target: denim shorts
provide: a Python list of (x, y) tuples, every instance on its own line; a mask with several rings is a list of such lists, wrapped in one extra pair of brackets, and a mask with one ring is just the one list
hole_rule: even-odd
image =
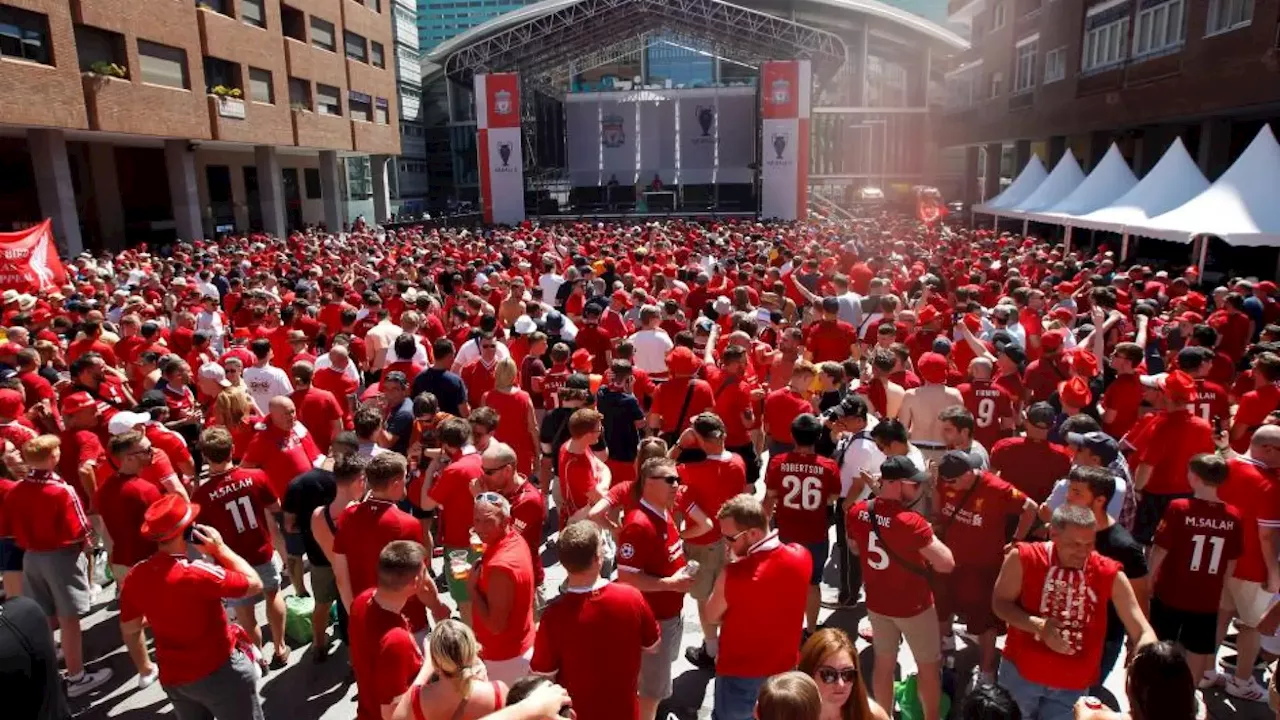
[(712, 713), (712, 720), (753, 720), (755, 707), (760, 690), (768, 677), (736, 677), (719, 675), (715, 677), (714, 698), (714, 705)]

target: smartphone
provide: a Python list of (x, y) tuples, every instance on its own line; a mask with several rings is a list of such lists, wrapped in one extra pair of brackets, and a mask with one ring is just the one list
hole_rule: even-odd
[(200, 545), (205, 544), (194, 533), (195, 528), (194, 524), (187, 526), (183, 533), (183, 537), (189, 544), (196, 545)]

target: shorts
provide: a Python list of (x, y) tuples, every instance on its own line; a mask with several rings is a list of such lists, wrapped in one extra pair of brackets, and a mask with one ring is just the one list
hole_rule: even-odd
[[(814, 543), (801, 543), (810, 554), (812, 564), (809, 582), (811, 586), (817, 586), (821, 584), (824, 569), (830, 552), (829, 541), (825, 540)], [(784, 539), (783, 542), (789, 542)]]
[(320, 605), (331, 604), (340, 600), (338, 588), (334, 571), (331, 566), (322, 566), (312, 565), (311, 573), (312, 594), (316, 603)]
[(1265, 590), (1259, 582), (1243, 580), (1236, 578), (1228, 578), (1225, 582), (1219, 607), (1223, 610), (1234, 611), (1245, 625), (1252, 628), (1257, 626), (1274, 601), (1273, 595)]
[(993, 592), (1001, 567), (973, 567), (957, 566), (952, 573), (940, 576), (940, 581), (934, 589), (937, 616), (946, 623), (954, 614), (962, 619), (970, 633), (977, 634), (1000, 629), (1001, 623), (992, 610)]
[(24, 594), (36, 601), (47, 615), (59, 617), (82, 617), (92, 609), (87, 571), (88, 561), (80, 546), (76, 545), (52, 551), (26, 551), (24, 558)]
[(687, 560), (699, 562), (699, 568), (689, 593), (696, 601), (704, 601), (709, 598), (719, 575), (723, 569), (725, 562), (725, 551), (723, 537), (708, 545), (697, 545), (686, 542), (684, 546), (684, 552)]
[(875, 655), (881, 657), (897, 657), (898, 651), (904, 636), (917, 664), (938, 663), (941, 657), (941, 640), (936, 607), (931, 606), (915, 616), (907, 618), (894, 618), (872, 612), (867, 613), (873, 629), (873, 647)]
[[(444, 552), (444, 565), (443, 570), (446, 574), (450, 596), (458, 604), (470, 602), (466, 579), (455, 579), (450, 567), (450, 555), (452, 551), (460, 550), (464, 548), (451, 548), (446, 546)], [(467, 553), (468, 563), (473, 564), (479, 559), (480, 555), (469, 548), (465, 548)]]
[(1140, 543), (1149, 546), (1153, 543), (1155, 532), (1167, 509), (1173, 500), (1193, 497), (1189, 494), (1166, 494), (1162, 495), (1143, 493), (1136, 507), (1132, 535)]
[(642, 654), (638, 688), (639, 696), (651, 699), (662, 700), (671, 697), (673, 692), (672, 677), (672, 665), (678, 657), (683, 635), (683, 623), (682, 616), (677, 616), (659, 621), (660, 631), (659, 647), (656, 652)]
[(22, 548), (17, 545), (15, 540), (11, 538), (0, 538), (0, 572), (22, 572), (23, 568), (23, 560), (25, 552)]
[(1217, 613), (1192, 612), (1171, 607), (1153, 597), (1150, 606), (1150, 623), (1160, 640), (1179, 643), (1189, 653), (1204, 655), (1214, 655), (1216, 650)]
[(306, 552), (306, 546), (301, 533), (289, 533), (284, 531), (284, 521), (283, 512), (275, 514), (274, 518), (284, 538), (285, 548), (287, 555), (291, 557), (303, 557)]
[[(279, 590), (281, 582), (280, 571), (272, 560), (253, 567), (263, 583), (263, 593), (273, 593)], [(253, 607), (264, 594), (255, 594), (255, 595), (238, 598), (224, 599), (224, 605), (230, 608)]]
[(502, 682), (510, 686), (520, 679), (530, 674), (530, 666), (533, 650), (532, 645), (524, 654), (504, 660), (483, 660), (487, 676), (490, 681)]

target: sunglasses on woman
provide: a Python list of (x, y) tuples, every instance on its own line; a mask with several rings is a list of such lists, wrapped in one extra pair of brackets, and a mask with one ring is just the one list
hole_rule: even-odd
[(846, 684), (851, 684), (855, 682), (858, 676), (858, 670), (854, 667), (839, 669), (824, 666), (817, 669), (816, 674), (821, 681), (826, 684), (835, 684), (839, 679)]

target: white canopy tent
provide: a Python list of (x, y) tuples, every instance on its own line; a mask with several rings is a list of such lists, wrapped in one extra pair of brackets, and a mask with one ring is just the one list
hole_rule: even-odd
[(1280, 176), (1280, 146), (1269, 126), (1265, 125), (1242, 154), (1220, 178), (1206, 189), (1183, 204), (1130, 228), (1133, 233), (1189, 244), (1197, 235), (1215, 235), (1232, 245), (1249, 246), (1280, 245), (1280, 206), (1275, 193), (1275, 179)]
[(1029, 197), (1046, 179), (1047, 173), (1038, 156), (1032, 155), (1028, 163), (1010, 185), (1001, 193), (994, 198), (987, 202), (973, 207), (973, 211), (998, 215), (1002, 214), (1000, 210), (1007, 208)]
[(1052, 171), (1033, 193), (1020, 202), (1008, 205), (998, 214), (1025, 219), (1031, 218), (1032, 214), (1044, 211), (1058, 204), (1074, 192), (1085, 181), (1085, 176), (1073, 154), (1068, 150), (1059, 161)]
[(1035, 221), (1070, 226), (1076, 225), (1076, 216), (1084, 215), (1107, 206), (1130, 191), (1139, 182), (1126, 162), (1117, 145), (1113, 144), (1093, 171), (1064, 199), (1042, 212), (1028, 212), (1026, 216)]
[(1071, 218), (1070, 224), (1076, 227), (1122, 233), (1129, 232), (1142, 232), (1139, 228), (1153, 218), (1180, 206), (1209, 188), (1209, 183), (1189, 154), (1180, 138), (1176, 138), (1158, 162), (1136, 185), (1108, 205), (1087, 213), (1078, 214)]

